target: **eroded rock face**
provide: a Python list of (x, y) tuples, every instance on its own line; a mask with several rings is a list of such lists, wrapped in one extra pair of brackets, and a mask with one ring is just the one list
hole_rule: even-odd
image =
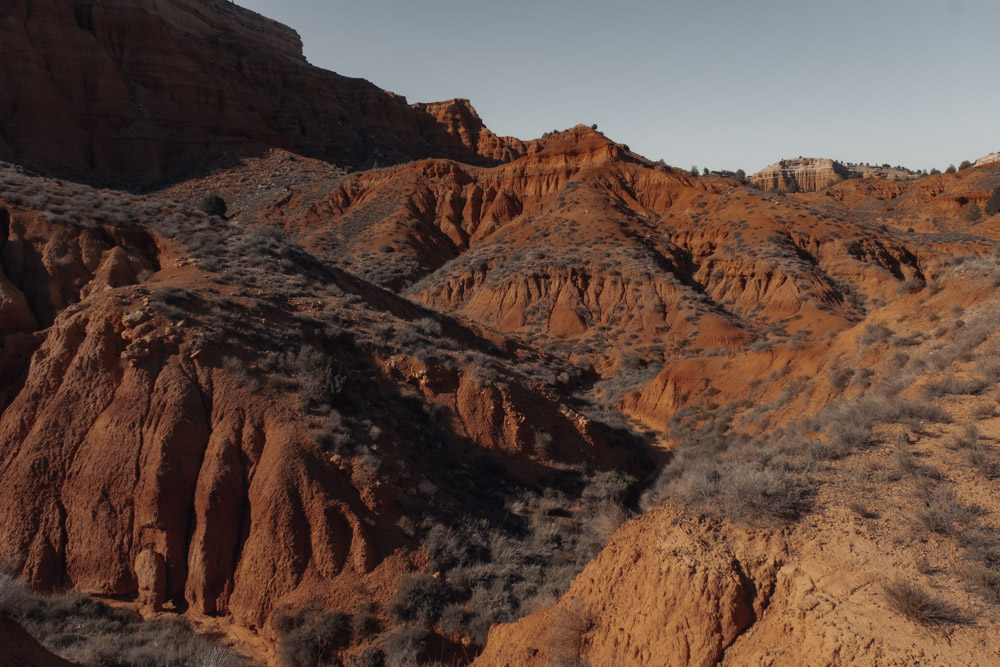
[(764, 191), (785, 190), (793, 190), (816, 191), (835, 184), (849, 177), (851, 173), (847, 167), (840, 163), (829, 159), (799, 158), (780, 161), (767, 167), (751, 177), (750, 181)]
[(410, 106), (405, 98), (388, 93), (363, 80), (346, 78), (311, 66), (303, 59), (301, 42), (295, 31), (224, 0), (72, 0), (15, 0), (0, 13), (0, 159), (23, 161), (59, 172), (129, 184), (144, 184), (202, 168), (206, 162), (273, 147), (361, 166), (433, 155), (490, 162), (521, 154), (525, 147), (517, 141), (500, 139), (485, 129), (467, 101)]
[(154, 611), (168, 601), (212, 613), (228, 611), (243, 624), (260, 628), (277, 599), (294, 589), (309, 569), (334, 577), (347, 563), (365, 569), (363, 529), (335, 482), (308, 474), (312, 456), (298, 451), (308, 436), (298, 426), (268, 414), (234, 384), (195, 361), (150, 322), (136, 324), (125, 309), (107, 306), (60, 318), (33, 359), (26, 384), (0, 419), (0, 474), (4, 482), (0, 497), (0, 531), (5, 537), (0, 557), (38, 585), (113, 595), (137, 595), (144, 608)]
[(485, 666), (548, 665), (560, 660), (586, 659), (592, 664), (664, 664), (715, 665), (723, 659), (726, 651), (767, 606), (785, 548), (779, 540), (769, 543), (767, 538), (742, 529), (734, 530), (724, 539), (701, 522), (684, 520), (662, 508), (623, 527), (600, 556), (579, 575), (568, 592), (556, 605), (515, 623), (491, 628), (487, 647), (475, 664)]
[(996, 163), (1000, 161), (1000, 152), (989, 154), (980, 158), (975, 162), (975, 166), (982, 166)]

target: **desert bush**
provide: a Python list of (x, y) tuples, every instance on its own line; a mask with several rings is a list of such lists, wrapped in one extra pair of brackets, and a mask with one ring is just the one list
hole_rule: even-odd
[(975, 424), (966, 424), (959, 432), (954, 434), (951, 439), (946, 445), (951, 449), (964, 449), (976, 446), (980, 439), (981, 434), (978, 428)]
[(205, 196), (198, 202), (198, 209), (207, 215), (221, 217), (225, 217), (227, 210), (227, 206), (225, 200), (217, 194), (213, 193)]
[(834, 372), (830, 377), (830, 381), (831, 385), (835, 391), (842, 392), (847, 386), (854, 374), (854, 370), (847, 368), (841, 368)]
[(916, 517), (919, 523), (929, 531), (947, 535), (957, 535), (974, 518), (975, 514), (974, 510), (960, 503), (953, 492), (945, 487), (933, 490), (924, 497), (924, 507), (918, 512)]
[(974, 222), (979, 220), (982, 216), (982, 211), (978, 205), (974, 201), (968, 205), (966, 211), (965, 220), (968, 222)]
[(977, 592), (988, 601), (994, 604), (1000, 604), (1000, 569), (981, 562), (973, 562), (960, 565), (959, 573), (962, 578)]
[(165, 618), (144, 622), (138, 614), (125, 609), (114, 608), (81, 594), (61, 594), (46, 596), (31, 592), (22, 583), (0, 576), (0, 611), (11, 614), (44, 645), (55, 653), (71, 661), (113, 667), (179, 667), (187, 665), (217, 665), (221, 667), (235, 667), (245, 665), (243, 660), (223, 647), (195, 634), (182, 618)]
[(867, 505), (860, 501), (851, 501), (847, 507), (858, 516), (862, 518), (874, 518), (876, 515), (868, 509)]
[(979, 395), (988, 388), (989, 383), (983, 378), (960, 379), (950, 376), (943, 379), (926, 384), (923, 388), (925, 395), (932, 398), (947, 395)]
[(429, 633), (424, 627), (417, 625), (406, 625), (394, 631), (386, 637), (383, 643), (386, 667), (416, 667), (422, 663), (421, 658), (427, 648)]
[(686, 448), (681, 450), (664, 470), (652, 488), (644, 495), (643, 504), (647, 507), (667, 499), (705, 511), (744, 521), (755, 521), (793, 518), (807, 507), (811, 482), (798, 465), (783, 457), (764, 457), (748, 460), (717, 460), (716, 455)]
[(550, 649), (555, 657), (565, 659), (574, 659), (579, 658), (583, 645), (584, 635), (593, 627), (593, 622), (581, 605), (572, 601), (559, 608), (548, 629), (547, 641)]
[(891, 337), (892, 333), (887, 327), (879, 325), (874, 325), (868, 324), (865, 328), (862, 335), (859, 339), (859, 344), (863, 346), (868, 346), (878, 342), (884, 341)]
[(897, 291), (897, 295), (903, 295), (909, 293), (915, 293), (923, 290), (926, 286), (926, 281), (921, 278), (915, 277), (906, 281), (900, 285)]
[(321, 423), (311, 429), (310, 433), (324, 452), (329, 453), (345, 454), (349, 451), (350, 435), (341, 415), (337, 410), (330, 409), (328, 413), (322, 417)]
[(347, 616), (336, 610), (322, 611), (308, 606), (293, 613), (279, 612), (275, 617), (274, 626), (279, 638), (279, 652), (284, 663), (292, 667), (303, 667), (319, 664), (331, 658), (335, 651), (345, 647), (351, 639), (350, 622)]
[(985, 211), (986, 215), (991, 216), (995, 215), (1000, 212), (1000, 187), (996, 187), (992, 192), (990, 197), (985, 204)]
[(358, 608), (351, 617), (351, 628), (352, 636), (358, 639), (364, 639), (375, 635), (379, 632), (381, 625), (379, 620), (376, 615), (374, 605), (369, 602), (364, 602)]
[(359, 654), (348, 659), (347, 664), (348, 667), (384, 667), (385, 663), (385, 655), (382, 649), (375, 647), (367, 647)]
[(332, 359), (316, 347), (306, 345), (301, 348), (292, 365), (291, 370), (299, 388), (300, 407), (304, 410), (312, 410), (327, 406), (341, 393), (346, 382), (346, 378), (335, 365)]
[(410, 575), (401, 580), (389, 609), (393, 617), (400, 621), (416, 621), (428, 624), (436, 622), (440, 617), (442, 612), (450, 601), (451, 593), (443, 581), (423, 572), (418, 572)]
[(949, 414), (942, 408), (935, 404), (905, 399), (896, 399), (887, 402), (884, 412), (878, 420), (884, 422), (906, 422), (918, 427), (921, 422), (938, 423), (950, 423), (952, 420)]
[(1000, 462), (997, 458), (991, 451), (977, 445), (970, 445), (966, 453), (966, 457), (970, 465), (977, 470), (990, 479), (995, 479), (1000, 478)]
[[(628, 515), (622, 506), (632, 480), (616, 470), (594, 474), (570, 494), (554, 488), (545, 488), (541, 493), (526, 490), (510, 498), (506, 506), (509, 514), (501, 521), (462, 519), (448, 526), (438, 523), (428, 528), (423, 544), (430, 560), (429, 569), (440, 572), (447, 589), (446, 595), (434, 599), (447, 603), (440, 610), (440, 626), (448, 632), (460, 633), (477, 645), (483, 645), (491, 625), (515, 620), (534, 609), (536, 600), (557, 598), (568, 586), (573, 577), (602, 549), (609, 536)], [(422, 590), (416, 594), (403, 592), (401, 599), (421, 598)], [(400, 604), (399, 611), (414, 605)], [(428, 584), (425, 574), (421, 579), (424, 585)]]
[(957, 613), (947, 605), (933, 597), (923, 589), (916, 585), (901, 579), (897, 579), (884, 585), (883, 589), (887, 599), (894, 610), (916, 622), (927, 625), (932, 624), (955, 622), (959, 619)]
[(552, 453), (552, 445), (553, 439), (550, 434), (542, 432), (536, 432), (534, 437), (533, 450), (535, 456), (545, 459), (550, 457)]

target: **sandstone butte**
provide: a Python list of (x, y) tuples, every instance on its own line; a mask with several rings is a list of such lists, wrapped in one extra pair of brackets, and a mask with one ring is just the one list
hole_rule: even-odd
[[(375, 661), (499, 665), (991, 664), (1000, 657), (1000, 543), (997, 288), (1000, 216), (968, 216), (1000, 183), (997, 163), (914, 179), (847, 178), (833, 161), (784, 162), (754, 187), (656, 164), (582, 124), (531, 142), (494, 136), (465, 99), (423, 105), (307, 64), (294, 31), (229, 3), (200, 0), (62, 2), (20, 0), (0, 9), (0, 137), (0, 458), (0, 558), (11, 576), (41, 591), (82, 593), (160, 620), (179, 617), (255, 664)], [(30, 638), (33, 620), (0, 612), (0, 633), (15, 664), (61, 664), (81, 639)], [(227, 218), (207, 215), (196, 204), (211, 192), (227, 201)], [(351, 616), (354, 631), (335, 633), (332, 611)], [(792, 177), (807, 193), (779, 194)]]
[(765, 191), (813, 191), (822, 190), (850, 178), (877, 178), (890, 181), (911, 180), (918, 177), (917, 173), (903, 168), (886, 165), (876, 166), (854, 164), (846, 165), (831, 159), (798, 158), (782, 160), (763, 169), (749, 178), (750, 183)]

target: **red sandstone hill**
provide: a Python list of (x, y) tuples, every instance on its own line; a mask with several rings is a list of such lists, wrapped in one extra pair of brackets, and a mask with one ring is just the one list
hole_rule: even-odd
[[(180, 0), (158, 3), (49, 1), (0, 9), (7, 107), (0, 107), (4, 155), (32, 166), (0, 167), (0, 561), (11, 574), (41, 589), (75, 591), (127, 605), (155, 618), (182, 616), (260, 664), (377, 663), (579, 664), (976, 663), (995, 657), (1000, 573), (996, 391), (996, 217), (969, 218), (1000, 182), (1000, 166), (990, 165), (906, 182), (853, 178), (807, 194), (764, 193), (725, 178), (698, 178), (650, 161), (584, 125), (529, 142), (495, 137), (465, 101), (412, 106), (374, 86), (309, 67), (294, 32), (228, 3)], [(139, 195), (37, 176), (36, 167), (118, 182), (134, 168), (145, 184), (170, 176), (171, 184)], [(211, 192), (227, 200), (228, 217), (209, 216), (192, 205)], [(85, 639), (68, 631), (48, 644), (79, 652)], [(414, 160), (355, 173), (347, 168)]]
[(295, 31), (234, 4), (212, 0), (169, 0), (152, 5), (136, 0), (22, 0), (5, 3), (0, 14), (0, 157), (91, 180), (140, 185), (185, 175), (215, 159), (240, 156), (274, 146), (356, 167), (396, 162), (435, 154), (477, 163), (493, 163), (525, 153), (531, 146), (491, 134), (465, 100), (414, 105), (361, 79), (351, 79), (310, 66), (303, 57), (301, 42)]

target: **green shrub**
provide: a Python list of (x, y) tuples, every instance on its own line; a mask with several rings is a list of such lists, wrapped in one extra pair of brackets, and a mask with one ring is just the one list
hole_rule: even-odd
[(225, 217), (227, 210), (227, 206), (225, 200), (217, 194), (213, 194), (205, 195), (199, 202), (198, 209), (208, 215), (212, 216)]
[(986, 215), (991, 216), (995, 215), (1000, 212), (1000, 187), (996, 187), (993, 191), (990, 197), (985, 204), (985, 211)]

